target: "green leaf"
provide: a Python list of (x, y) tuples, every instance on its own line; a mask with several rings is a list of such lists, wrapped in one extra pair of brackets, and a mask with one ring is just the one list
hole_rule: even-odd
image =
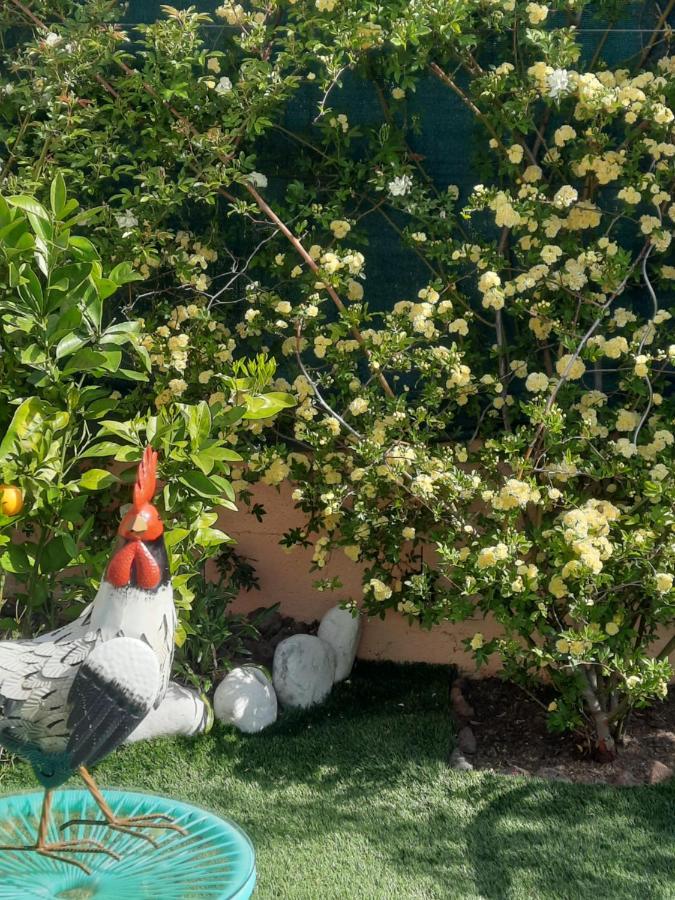
[(183, 646), (187, 637), (187, 633), (184, 626), (182, 622), (179, 621), (176, 626), (174, 634), (174, 641), (175, 645), (179, 648)]
[(65, 522), (76, 523), (82, 518), (87, 499), (86, 495), (79, 495), (67, 501), (61, 506), (60, 519)]
[(172, 528), (171, 530), (165, 533), (165, 545), (170, 548), (174, 546), (184, 539), (189, 536), (191, 530), (183, 528)]
[(136, 334), (141, 331), (141, 323), (137, 320), (125, 320), (125, 321), (114, 324), (110, 326), (105, 330), (104, 335), (123, 333), (131, 333)]
[(64, 374), (69, 374), (80, 371), (102, 370), (106, 372), (115, 373), (119, 368), (122, 356), (121, 351), (106, 350), (104, 351), (97, 351), (90, 348), (84, 348), (77, 352), (69, 361), (64, 368)]
[[(80, 225), (92, 219), (100, 213), (103, 207), (95, 207), (86, 210), (82, 210), (74, 216), (63, 223), (63, 227), (69, 229), (76, 225)], [(73, 210), (69, 210), (67, 214), (68, 214)], [(74, 201), (68, 201), (69, 204)]]
[(106, 361), (102, 353), (90, 348), (85, 348), (76, 353), (74, 357), (67, 363), (64, 369), (64, 374), (68, 374), (79, 371), (87, 371), (98, 368)]
[(84, 472), (79, 481), (79, 486), (87, 490), (101, 490), (109, 486), (114, 483), (120, 481), (117, 477), (108, 471), (101, 469), (94, 468)]
[(22, 402), (15, 413), (0, 446), (0, 459), (4, 458), (18, 445), (21, 450), (30, 451), (35, 447), (48, 425), (55, 431), (61, 430), (69, 422), (69, 414), (63, 411), (57, 411), (46, 402), (37, 397), (30, 397)]
[(77, 553), (72, 537), (68, 542), (65, 536), (58, 536), (50, 541), (43, 547), (39, 560), (40, 570), (45, 573), (56, 572), (60, 571), (70, 563), (74, 556), (71, 552), (73, 547)]
[(198, 447), (203, 441), (207, 439), (210, 433), (212, 421), (208, 404), (204, 400), (194, 405), (176, 404), (186, 422), (188, 433), (194, 446)]
[[(119, 462), (137, 462), (140, 460), (142, 453), (141, 449), (136, 446), (127, 446), (119, 449), (114, 458)], [(133, 481), (134, 476), (132, 471), (128, 480)]]
[(122, 262), (115, 266), (108, 275), (108, 280), (114, 282), (118, 287), (131, 282), (144, 280), (142, 275), (138, 272), (127, 262)]
[(109, 456), (114, 455), (121, 449), (119, 444), (109, 441), (102, 441), (91, 446), (79, 454), (80, 458), (85, 458), (101, 456)]
[(272, 392), (270, 393), (247, 398), (246, 403), (247, 408), (243, 418), (249, 420), (254, 420), (268, 418), (278, 414), (282, 409), (292, 407), (296, 404), (295, 398), (289, 394), (278, 392)]
[(86, 260), (98, 260), (98, 253), (93, 243), (85, 237), (76, 235), (69, 238), (69, 246), (78, 251), (78, 256)]
[(146, 433), (146, 438), (149, 443), (153, 443), (157, 433), (157, 428), (158, 420), (157, 416), (149, 416), (147, 420), (145, 429)]
[(30, 571), (33, 565), (33, 559), (29, 554), (26, 544), (11, 544), (0, 556), (0, 569), (13, 574), (24, 574)]
[(238, 462), (242, 461), (242, 457), (234, 451), (220, 446), (202, 448), (199, 452), (189, 455), (192, 461), (204, 474), (209, 475), (213, 468), (216, 462)]
[[(152, 364), (149, 352), (143, 345), (138, 342), (134, 342), (134, 350), (140, 359), (144, 367), (149, 374), (152, 370)], [(144, 376), (142, 380), (147, 380)]]
[(79, 206), (78, 200), (72, 198), (67, 200), (61, 211), (60, 218), (64, 218), (74, 212)]
[(117, 378), (138, 382), (146, 382), (150, 380), (146, 373), (127, 369), (125, 368), (120, 368), (116, 374)]
[(219, 428), (226, 428), (232, 426), (242, 419), (246, 411), (246, 406), (240, 406), (234, 407), (226, 412), (219, 412), (217, 415), (215, 420)]
[(208, 476), (212, 470), (215, 464), (214, 460), (199, 453), (190, 454), (190, 459), (204, 474)]
[[(101, 428), (104, 433), (108, 433), (120, 438), (126, 443), (138, 446), (135, 437), (132, 432), (128, 422), (120, 422), (113, 420), (105, 420), (101, 422)], [(139, 459), (142, 451), (138, 448)]]
[(47, 211), (40, 203), (30, 196), (22, 195), (15, 195), (7, 198), (8, 205), (15, 207), (47, 221), (49, 220), (49, 215)]
[(214, 481), (205, 476), (203, 472), (194, 470), (187, 472), (179, 477), (179, 481), (188, 487), (194, 492), (203, 497), (208, 498), (216, 497), (221, 494), (221, 490)]
[(56, 218), (60, 219), (65, 206), (67, 195), (65, 183), (62, 174), (58, 172), (51, 183), (50, 192), (50, 198), (51, 208)]
[(233, 502), (235, 499), (235, 493), (229, 480), (219, 475), (211, 475), (211, 481), (219, 488), (221, 495), (227, 498), (228, 500)]
[(202, 547), (210, 547), (219, 545), (225, 543), (234, 543), (233, 539), (220, 529), (210, 527), (198, 530), (195, 538), (195, 542)]
[(104, 332), (101, 336), (101, 345), (105, 346), (109, 345), (116, 346), (122, 346), (134, 340), (135, 336), (131, 333), (119, 332), (115, 333), (109, 332)]
[(99, 368), (103, 369), (105, 372), (116, 373), (119, 369), (122, 358), (122, 353), (118, 350), (104, 350), (100, 352), (105, 359)]
[(46, 356), (43, 350), (36, 344), (30, 344), (20, 351), (20, 360), (22, 364), (31, 367), (42, 368), (46, 361)]
[(97, 399), (88, 404), (85, 410), (85, 414), (86, 418), (98, 419), (116, 409), (117, 409), (120, 401), (105, 397), (103, 398)]
[(23, 266), (20, 271), (22, 282), (17, 288), (17, 292), (22, 299), (30, 308), (35, 310), (40, 314), (44, 311), (44, 296), (41, 284), (34, 271), (28, 266)]
[(0, 227), (3, 227), (10, 223), (11, 217), (11, 212), (5, 199), (0, 195)]
[(73, 333), (71, 333), (62, 338), (59, 342), (56, 348), (56, 358), (61, 359), (75, 352), (81, 348), (86, 344), (87, 339)]
[[(68, 336), (78, 328), (82, 321), (82, 316), (81, 312), (77, 306), (72, 306), (56, 316), (52, 316), (47, 330), (47, 334), (51, 342), (58, 341), (62, 338)], [(48, 295), (47, 305), (51, 307), (51, 290)]]

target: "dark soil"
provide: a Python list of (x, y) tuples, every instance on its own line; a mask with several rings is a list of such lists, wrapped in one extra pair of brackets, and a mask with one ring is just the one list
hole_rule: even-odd
[(667, 699), (651, 708), (633, 711), (628, 724), (627, 735), (615, 762), (602, 764), (593, 760), (590, 748), (581, 736), (551, 733), (546, 726), (547, 715), (540, 705), (520, 688), (496, 678), (462, 681), (462, 694), (474, 711), (469, 721), (460, 720), (460, 725), (469, 725), (476, 739), (476, 751), (465, 756), (476, 769), (491, 770), (501, 774), (526, 775), (583, 783), (608, 783), (627, 786), (664, 781), (675, 774), (675, 690), (671, 689)]

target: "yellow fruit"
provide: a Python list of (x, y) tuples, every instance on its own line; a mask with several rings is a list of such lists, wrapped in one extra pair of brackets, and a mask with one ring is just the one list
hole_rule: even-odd
[(24, 499), (22, 490), (16, 486), (4, 484), (0, 486), (0, 508), (3, 514), (7, 516), (15, 516), (19, 514), (23, 508), (24, 504)]

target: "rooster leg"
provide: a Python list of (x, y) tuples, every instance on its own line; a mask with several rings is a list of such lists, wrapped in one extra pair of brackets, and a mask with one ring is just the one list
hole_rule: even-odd
[(114, 814), (89, 771), (82, 765), (78, 771), (85, 784), (105, 818), (101, 820), (93, 820), (79, 819), (71, 820), (62, 825), (61, 829), (77, 824), (103, 824), (113, 829), (145, 840), (157, 847), (156, 840), (137, 829), (145, 828), (166, 829), (176, 831), (183, 835), (187, 835), (187, 831), (172, 821), (170, 816), (163, 814), (152, 814), (128, 817), (119, 817)]
[(97, 841), (87, 839), (83, 840), (63, 841), (49, 843), (47, 838), (52, 797), (52, 790), (46, 790), (44, 797), (36, 844), (20, 846), (0, 846), (0, 851), (33, 851), (47, 857), (73, 865), (87, 874), (91, 874), (91, 869), (83, 863), (77, 860), (60, 855), (64, 853), (83, 852), (104, 853), (119, 861), (120, 856)]

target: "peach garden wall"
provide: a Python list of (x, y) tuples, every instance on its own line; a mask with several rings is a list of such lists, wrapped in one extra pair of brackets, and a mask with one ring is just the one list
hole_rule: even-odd
[[(296, 510), (291, 496), (292, 486), (286, 482), (281, 485), (279, 490), (260, 484), (253, 486), (254, 502), (263, 505), (267, 513), (261, 522), (246, 512), (243, 503), (239, 512), (221, 512), (220, 526), (237, 541), (237, 551), (253, 562), (260, 581), (260, 590), (242, 591), (233, 603), (232, 611), (245, 613), (259, 607), (279, 603), (283, 613), (304, 622), (320, 619), (324, 612), (341, 600), (361, 597), (360, 567), (343, 555), (335, 553), (321, 574), (310, 571), (313, 548), (288, 550), (279, 544), (280, 538), (289, 528), (303, 525), (303, 514)], [(479, 631), (489, 638), (499, 631), (497, 624), (479, 615), (458, 624), (447, 624), (428, 630), (409, 624), (404, 617), (393, 611), (387, 611), (385, 619), (369, 618), (364, 620), (358, 655), (362, 659), (452, 664), (472, 677), (487, 677), (499, 671), (499, 660), (495, 655), (488, 664), (477, 671), (472, 656), (465, 652), (462, 641)], [(312, 586), (317, 577), (330, 578), (339, 576), (344, 586), (339, 592), (320, 592)], [(675, 663), (675, 650), (670, 659)]]

